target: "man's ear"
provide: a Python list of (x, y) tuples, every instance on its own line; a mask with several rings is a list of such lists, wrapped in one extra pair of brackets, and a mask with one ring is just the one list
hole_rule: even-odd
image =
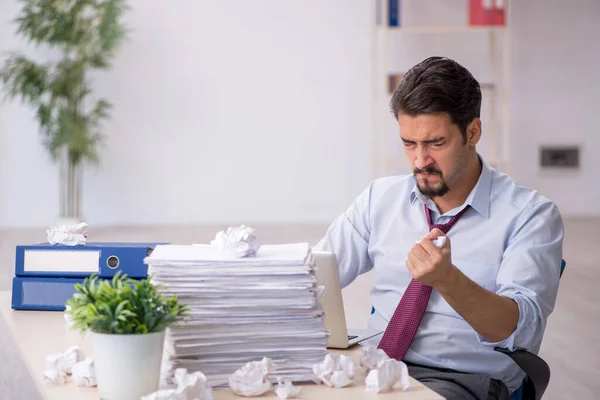
[(482, 133), (482, 126), (481, 119), (476, 118), (467, 126), (466, 135), (466, 140), (467, 144), (471, 146), (475, 146), (479, 141), (481, 137)]

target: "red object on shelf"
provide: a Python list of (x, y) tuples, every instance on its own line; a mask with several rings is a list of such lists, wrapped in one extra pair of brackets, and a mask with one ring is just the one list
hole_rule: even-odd
[(499, 1), (497, 0), (469, 0), (469, 24), (475, 26), (505, 26), (505, 9), (504, 5), (508, 0)]

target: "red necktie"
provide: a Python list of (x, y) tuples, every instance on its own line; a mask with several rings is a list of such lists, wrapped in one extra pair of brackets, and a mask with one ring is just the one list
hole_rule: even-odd
[[(433, 288), (425, 285), (414, 279), (412, 279), (399, 303), (390, 321), (378, 346), (380, 349), (384, 350), (389, 357), (399, 360), (402, 360), (412, 341), (416, 333), (426, 309)], [(449, 222), (445, 224), (432, 224), (431, 214), (429, 208), (425, 204), (425, 211), (430, 230), (437, 228), (446, 234), (467, 209), (467, 206), (460, 212), (451, 218)]]

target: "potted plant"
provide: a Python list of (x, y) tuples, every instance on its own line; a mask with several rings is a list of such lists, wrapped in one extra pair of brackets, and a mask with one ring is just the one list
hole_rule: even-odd
[(71, 316), (74, 328), (84, 333), (90, 330), (97, 384), (100, 398), (108, 400), (138, 399), (159, 389), (163, 347), (166, 328), (171, 324), (183, 321), (188, 312), (188, 306), (179, 303), (175, 295), (168, 297), (160, 294), (159, 287), (151, 283), (150, 279), (134, 280), (118, 272), (111, 280), (102, 280), (94, 275), (84, 280), (83, 284), (76, 284), (76, 293), (67, 302), (67, 314)]
[(60, 206), (59, 217), (61, 223), (72, 224), (81, 222), (81, 195), (83, 162), (99, 163), (99, 146), (102, 142), (101, 123), (108, 118), (111, 104), (104, 99), (93, 99), (90, 75), (95, 70), (105, 70), (109, 68), (111, 59), (125, 36), (126, 30), (122, 24), (121, 19), (127, 7), (124, 0), (20, 0), (23, 5), (16, 19), (17, 31), (27, 42), (46, 49), (45, 54), (49, 54), (54, 61), (45, 60), (36, 61), (18, 53), (11, 53), (0, 68), (0, 80), (8, 99), (19, 98), (35, 110), (43, 141), (53, 161), (59, 163)]

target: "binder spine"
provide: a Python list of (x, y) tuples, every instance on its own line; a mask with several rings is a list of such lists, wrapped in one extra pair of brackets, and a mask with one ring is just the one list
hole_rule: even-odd
[(101, 278), (111, 278), (119, 271), (131, 278), (142, 279), (147, 277), (147, 266), (143, 261), (149, 254), (151, 250), (148, 248), (116, 248), (110, 248), (102, 249), (100, 260), (100, 272), (99, 274)]
[[(95, 274), (103, 278), (111, 278), (119, 271), (134, 279), (142, 279), (147, 277), (147, 266), (143, 261), (149, 254), (152, 248), (140, 247), (102, 247), (60, 248), (29, 246), (17, 246), (16, 252), (15, 273), (16, 277), (49, 277), (82, 278)], [(46, 264), (41, 260), (49, 260)], [(40, 264), (35, 265), (36, 261)]]
[(65, 302), (76, 293), (75, 285), (78, 283), (83, 283), (83, 279), (71, 278), (59, 278), (13, 277), (12, 303), (11, 303), (12, 309), (19, 310), (58, 311), (65, 311)]

